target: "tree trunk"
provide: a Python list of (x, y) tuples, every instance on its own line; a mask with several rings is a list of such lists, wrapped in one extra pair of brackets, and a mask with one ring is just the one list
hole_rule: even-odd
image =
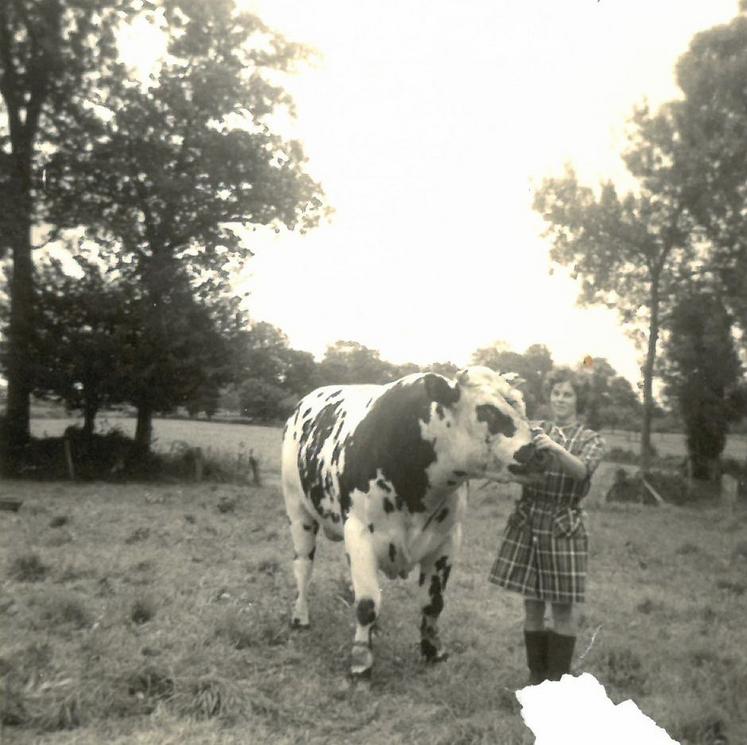
[[(4, 466), (9, 473), (15, 473), (23, 449), (30, 439), (30, 396), (32, 388), (30, 369), (29, 340), (34, 327), (33, 322), (34, 303), (33, 298), (33, 266), (31, 246), (30, 202), (27, 189), (25, 194), (17, 195), (9, 207), (16, 213), (12, 216), (10, 241), (13, 249), (12, 272), (9, 285), (10, 295), (10, 313), (8, 331), (7, 374), (8, 384), (6, 418), (7, 448)], [(15, 184), (23, 183), (25, 179), (15, 178)]]
[(150, 449), (152, 434), (152, 408), (150, 403), (142, 403), (138, 405), (137, 416), (137, 421), (135, 437), (135, 446), (137, 451), (141, 453), (148, 453)]
[(98, 405), (94, 400), (86, 399), (84, 403), (83, 414), (84, 412), (84, 420), (83, 433), (86, 439), (90, 440), (92, 438), (94, 431), (95, 418), (98, 410)]
[(646, 360), (643, 369), (643, 416), (640, 445), (641, 453), (641, 469), (644, 474), (649, 470), (652, 456), (651, 447), (651, 424), (653, 412), (653, 378), (657, 344), (659, 332), (659, 296), (658, 277), (654, 277), (652, 281), (649, 332)]

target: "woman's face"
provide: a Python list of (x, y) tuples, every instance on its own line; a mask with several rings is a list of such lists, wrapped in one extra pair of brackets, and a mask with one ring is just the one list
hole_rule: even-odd
[(550, 398), (550, 404), (554, 417), (558, 422), (571, 421), (576, 418), (577, 410), (577, 396), (570, 382), (566, 381), (562, 381), (554, 385), (551, 391)]

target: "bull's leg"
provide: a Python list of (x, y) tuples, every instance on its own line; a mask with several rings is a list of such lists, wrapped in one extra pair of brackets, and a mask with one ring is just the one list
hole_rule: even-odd
[(293, 568), (297, 586), (297, 596), (291, 621), (291, 625), (295, 628), (309, 628), (308, 591), (311, 579), (316, 548), (316, 538), (319, 528), (319, 523), (306, 512), (301, 515), (290, 517), (290, 526), (294, 552)]
[(310, 624), (308, 608), (308, 591), (312, 575), (313, 563), (316, 547), (316, 535), (318, 531), (318, 523), (308, 516), (297, 520), (291, 520), (291, 532), (294, 549), (293, 567), (297, 586), (297, 595), (291, 622), (293, 628), (308, 628)]
[(345, 523), (344, 534), (346, 551), (349, 556), (353, 587), (356, 625), (351, 658), (351, 675), (355, 678), (369, 678), (373, 663), (373, 656), (371, 638), (372, 630), (379, 613), (381, 600), (381, 593), (378, 582), (377, 565), (373, 544), (367, 527), (357, 518), (350, 516)]
[(452, 566), (452, 562), (459, 542), (459, 533), (457, 528), (437, 550), (421, 561), (421, 571), (419, 577), (419, 600), (422, 614), (420, 630), (421, 634), (421, 652), (426, 662), (438, 662), (447, 659), (448, 655), (440, 639), (438, 628), (438, 620), (444, 606), (444, 593)]

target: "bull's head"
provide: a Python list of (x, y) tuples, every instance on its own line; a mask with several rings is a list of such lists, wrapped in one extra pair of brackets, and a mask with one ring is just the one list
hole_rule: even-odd
[(499, 374), (486, 367), (477, 366), (464, 369), (457, 374), (455, 381), (448, 381), (440, 376), (426, 376), (426, 385), (432, 399), (446, 407), (454, 418), (454, 426), (449, 435), (451, 446), (461, 453), (469, 476), (505, 480), (508, 474), (527, 475), (540, 472), (546, 467), (547, 456), (537, 451), (532, 442), (532, 429), (527, 418), (523, 396), (517, 386), (524, 382), (514, 374)]

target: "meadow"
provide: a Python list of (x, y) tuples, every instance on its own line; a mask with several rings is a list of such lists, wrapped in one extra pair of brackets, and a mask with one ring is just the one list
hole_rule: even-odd
[[(441, 628), (452, 657), (434, 668), (419, 661), (416, 579), (383, 581), (384, 600), (371, 690), (350, 687), (345, 679), (354, 617), (342, 578), (340, 545), (320, 540), (315, 571), (311, 630), (291, 633), (287, 621), (295, 590), (291, 564), (292, 553), (277, 477), (279, 430), (215, 424), (223, 430), (194, 445), (253, 448), (266, 466), (262, 487), (222, 484), (70, 483), (0, 482), (2, 497), (24, 500), (18, 513), (0, 512), (0, 674), (3, 678), (2, 742), (78, 744), (334, 743), (398, 744), (532, 744), (534, 738), (523, 724), (514, 692), (526, 682), (519, 597), (489, 586), (485, 577), (512, 503), (511, 491), (473, 483), (462, 551), (449, 583)], [(733, 743), (747, 742), (747, 578), (747, 508), (588, 504), (588, 526), (592, 537), (588, 603), (583, 609), (575, 668), (595, 674), (616, 702), (630, 698), (683, 745), (710, 742), (719, 730)], [(158, 421), (156, 430), (163, 447), (170, 433)]]

